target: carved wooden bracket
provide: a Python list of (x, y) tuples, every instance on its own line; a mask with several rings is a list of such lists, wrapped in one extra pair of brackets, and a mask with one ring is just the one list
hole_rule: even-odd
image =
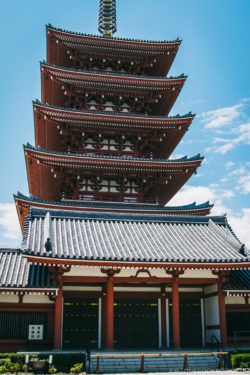
[(229, 271), (227, 270), (221, 270), (217, 271), (213, 270), (212, 273), (214, 275), (218, 276), (218, 279), (219, 277), (221, 283), (223, 284), (229, 281)]
[(137, 270), (137, 271), (135, 275), (135, 277), (139, 277), (137, 276), (141, 273), (146, 273), (149, 277), (153, 277), (152, 276), (149, 270), (147, 269), (141, 269)]
[(171, 275), (174, 279), (179, 277), (180, 275), (184, 274), (185, 270), (170, 270), (166, 269), (165, 272), (169, 275)]
[(59, 287), (62, 287), (63, 283), (63, 277), (64, 273), (70, 272), (71, 268), (72, 267), (55, 266), (50, 270), (51, 274), (51, 278), (56, 282)]
[(106, 274), (108, 277), (112, 277), (116, 274), (120, 273), (121, 271), (121, 269), (115, 269), (101, 268), (101, 272)]

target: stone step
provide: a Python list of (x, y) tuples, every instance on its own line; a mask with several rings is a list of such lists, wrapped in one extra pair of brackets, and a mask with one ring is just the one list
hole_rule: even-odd
[[(141, 357), (114, 357), (110, 356), (112, 357), (99, 358), (99, 373), (125, 373), (140, 372), (141, 368)], [(144, 371), (149, 372), (182, 371), (184, 364), (184, 357), (176, 357), (144, 357)], [(210, 355), (212, 356), (192, 356), (188, 357), (188, 369), (199, 370), (213, 370), (218, 369), (219, 365), (219, 360), (216, 356)], [(94, 373), (96, 372), (96, 357), (91, 360), (91, 372)]]

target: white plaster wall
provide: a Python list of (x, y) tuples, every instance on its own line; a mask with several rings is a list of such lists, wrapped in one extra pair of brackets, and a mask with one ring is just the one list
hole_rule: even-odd
[[(99, 267), (78, 266), (74, 266), (66, 275), (69, 276), (104, 276)], [(180, 278), (212, 278), (216, 280), (217, 276), (213, 275), (211, 270), (185, 270), (184, 274), (180, 275)], [(126, 277), (135, 276), (138, 270), (143, 270), (138, 268), (125, 268), (120, 271), (121, 272), (113, 277)], [(152, 277), (171, 277), (167, 275), (164, 269), (158, 269), (148, 268), (149, 271)], [(138, 277), (149, 277), (149, 275), (145, 272), (140, 272)]]
[(115, 292), (116, 291), (123, 292), (129, 291), (127, 292), (159, 292), (161, 291), (160, 287), (114, 287)]
[(23, 299), (23, 303), (31, 303), (46, 304), (50, 303), (53, 304), (54, 302), (55, 301), (51, 301), (48, 296), (44, 295), (37, 295), (31, 294), (33, 295), (24, 295)]
[(228, 304), (245, 304), (245, 298), (240, 296), (229, 296), (227, 297), (226, 295), (225, 299), (225, 303)]
[(63, 286), (63, 290), (68, 291), (102, 291), (102, 287), (96, 286)]
[(218, 291), (218, 287), (217, 284), (212, 284), (214, 285), (210, 285), (204, 288), (204, 293), (207, 294), (213, 293)]
[(102, 277), (105, 276), (98, 267), (88, 267), (80, 266), (78, 267), (71, 267), (71, 269), (69, 272), (65, 273), (65, 276), (102, 276)]
[[(204, 298), (204, 308), (205, 322), (205, 326), (212, 326), (219, 325), (220, 323), (219, 311), (218, 296), (211, 296), (213, 297)], [(210, 343), (211, 341), (211, 335), (215, 335), (219, 341), (220, 339), (220, 329), (214, 328), (206, 328), (206, 343)]]
[(0, 303), (17, 303), (19, 302), (19, 298), (18, 295), (6, 295), (0, 294)]
[(217, 278), (217, 276), (212, 274), (212, 271), (210, 270), (206, 270), (199, 269), (195, 270), (185, 270), (184, 274), (180, 275), (180, 278), (214, 278), (212, 279)]

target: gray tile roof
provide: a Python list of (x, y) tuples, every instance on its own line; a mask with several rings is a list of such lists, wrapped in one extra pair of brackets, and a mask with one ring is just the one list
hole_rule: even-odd
[(26, 258), (23, 257), (20, 250), (6, 249), (0, 249), (0, 287), (24, 287), (28, 285), (29, 269), (29, 265)]
[(26, 220), (26, 234), (23, 240), (22, 249), (30, 254), (46, 256), (44, 245), (47, 238), (51, 238), (52, 246), (52, 253), (48, 256), (73, 259), (132, 261), (177, 262), (244, 262), (250, 260), (250, 252), (245, 250), (248, 258), (239, 252), (242, 245), (232, 232), (224, 217), (189, 217), (185, 216), (173, 217), (167, 217), (143, 215), (128, 215), (122, 214), (118, 215), (52, 211), (48, 212), (37, 209), (31, 209), (31, 214)]
[(55, 287), (52, 282), (50, 278), (49, 269), (46, 265), (37, 265), (29, 263), (25, 257), (20, 249), (0, 249), (0, 288), (48, 288)]
[(229, 281), (224, 285), (224, 289), (233, 291), (234, 290), (250, 290), (250, 270), (234, 270), (230, 272), (229, 277)]

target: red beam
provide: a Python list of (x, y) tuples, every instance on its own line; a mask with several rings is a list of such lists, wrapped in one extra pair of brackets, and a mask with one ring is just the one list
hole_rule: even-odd
[[(123, 284), (132, 283), (139, 284), (137, 283), (145, 284), (152, 283), (156, 284), (167, 283), (172, 283), (173, 279), (170, 277), (163, 278), (161, 277), (139, 277), (131, 276), (129, 277), (114, 277), (114, 284)], [(93, 276), (63, 276), (63, 284), (68, 283), (68, 284), (72, 283), (76, 284), (78, 283), (101, 284), (107, 281), (107, 277)], [(218, 283), (218, 278), (180, 278), (179, 283), (180, 284), (214, 284)]]
[(126, 267), (139, 268), (151, 268), (174, 269), (178, 270), (189, 269), (235, 269), (250, 268), (250, 262), (228, 263), (183, 263), (153, 262), (123, 261), (125, 262), (120, 261), (82, 260), (72, 259), (68, 259), (46, 258), (41, 256), (33, 255), (24, 255), (30, 262), (35, 263), (41, 263), (53, 265), (56, 264), (64, 265), (68, 266), (73, 265), (92, 266), (122, 268)]

